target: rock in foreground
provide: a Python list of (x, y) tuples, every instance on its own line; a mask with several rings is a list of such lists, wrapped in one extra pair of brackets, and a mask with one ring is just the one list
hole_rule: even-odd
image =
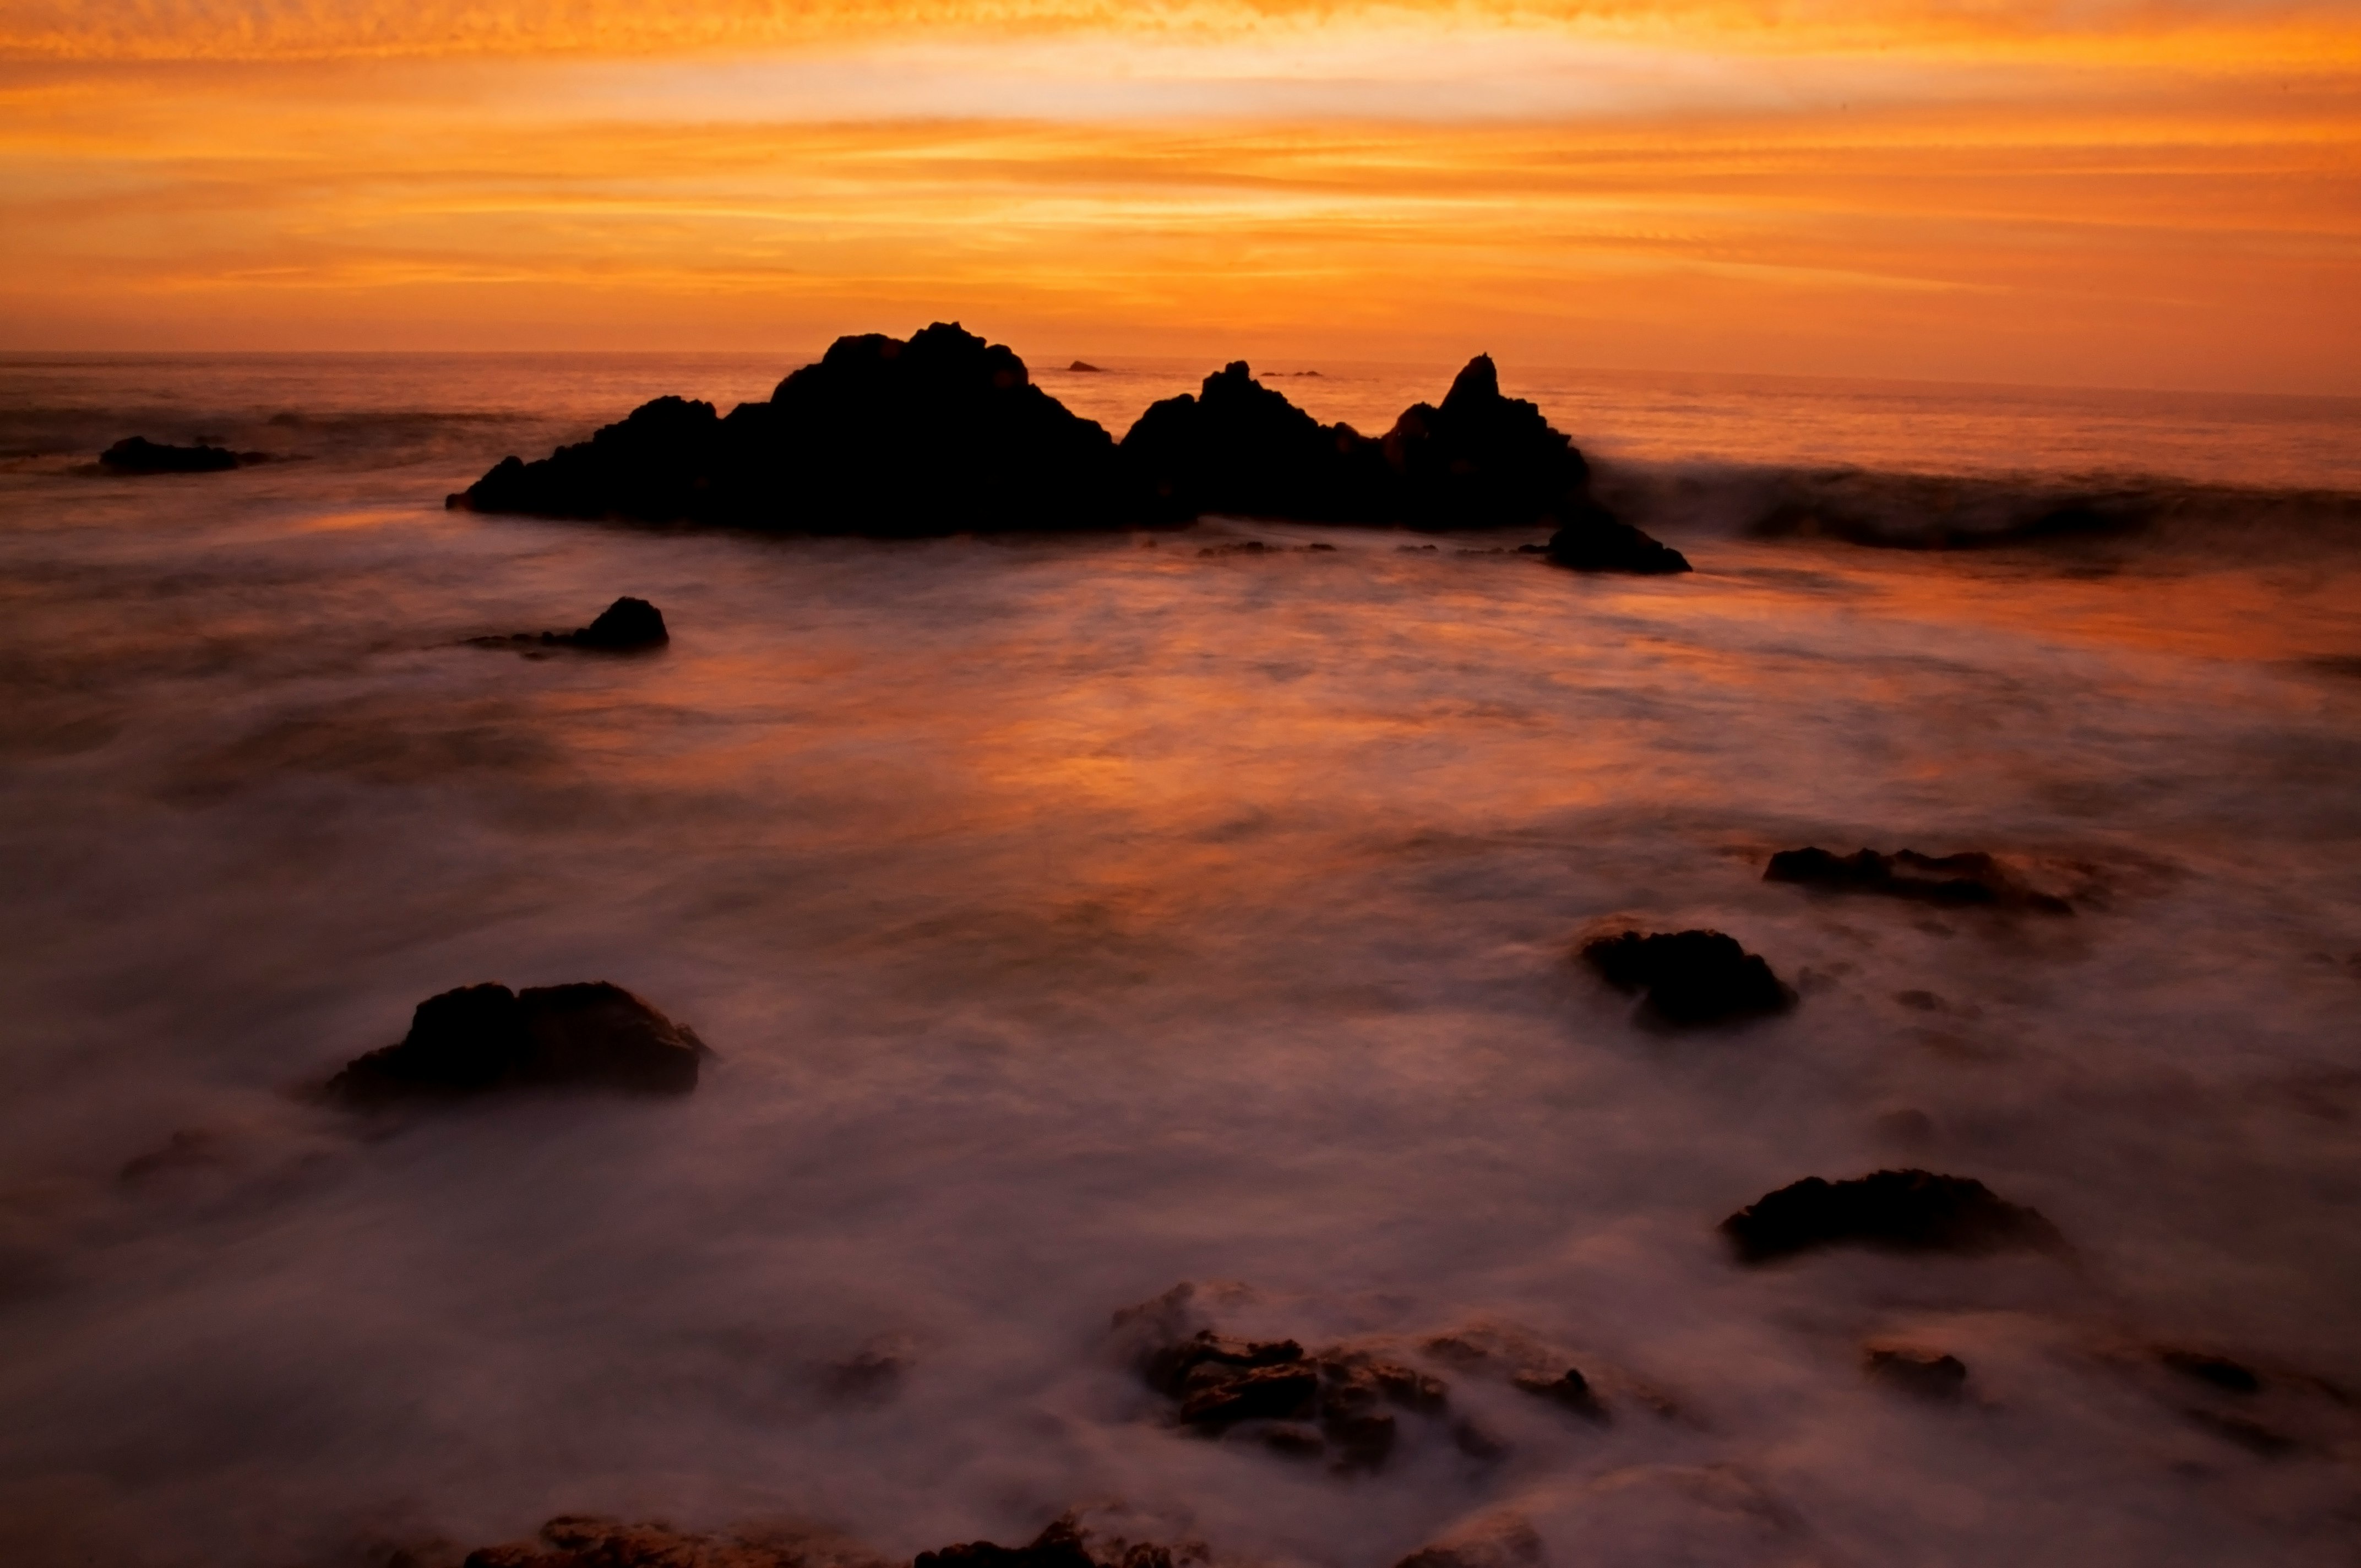
[(1628, 993), (1644, 993), (1643, 1010), (1661, 1023), (1687, 1027), (1783, 1013), (1794, 1005), (1795, 997), (1760, 956), (1746, 952), (1734, 938), (1717, 931), (1691, 930), (1675, 933), (1645, 935), (1631, 930), (1586, 943), (1580, 955), (1608, 983)]
[(1896, 1251), (1982, 1254), (2013, 1248), (2062, 1250), (2064, 1238), (2040, 1212), (1999, 1199), (1980, 1180), (1913, 1169), (1891, 1169), (1833, 1183), (1814, 1176), (1774, 1191), (1721, 1223), (1720, 1228), (1744, 1263), (1759, 1264), (1828, 1245), (1855, 1245)]
[(512, 991), (501, 984), (476, 984), (442, 993), (419, 1004), (404, 1040), (353, 1060), (326, 1085), (328, 1097), (349, 1105), (363, 1106), (536, 1088), (588, 1089), (642, 1094), (683, 1094), (696, 1088), (701, 1060), (710, 1054), (692, 1030), (672, 1021), (638, 996), (609, 982), (596, 981)]
[(1804, 884), (1844, 892), (1866, 893), (1950, 905), (2027, 908), (2046, 913), (2070, 915), (2073, 909), (2066, 900), (2028, 888), (1988, 853), (1969, 851), (1934, 858), (1906, 849), (1886, 855), (1865, 848), (1848, 857), (1815, 847), (1774, 852), (1766, 867), (1763, 881)]
[(240, 455), (221, 447), (201, 444), (183, 446), (155, 443), (137, 435), (117, 442), (100, 455), (99, 465), (108, 472), (122, 475), (184, 474), (225, 471), (240, 466)]

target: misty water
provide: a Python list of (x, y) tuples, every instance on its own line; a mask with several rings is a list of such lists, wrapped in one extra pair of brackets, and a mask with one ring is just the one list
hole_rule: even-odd
[[(1227, 1564), (1385, 1568), (1431, 1542), (1535, 1540), (1553, 1564), (2345, 1564), (2361, 1543), (2361, 402), (1554, 374), (1502, 365), (1697, 569), (1670, 580), (1576, 576), (1482, 537), (1207, 521), (1185, 532), (892, 543), (555, 522), (445, 511), (443, 494), (663, 393), (759, 398), (793, 360), (622, 357), (26, 359), (0, 365), (0, 844), (9, 896), (0, 907), (0, 1530), (10, 1563), (319, 1567), (442, 1561), (579, 1510), (709, 1527), (796, 1519), (896, 1558), (960, 1540), (1022, 1541), (1069, 1508)], [(324, 1105), (309, 1091), (456, 984), (623, 983), (697, 1029), (719, 1058), (686, 1100), (528, 1097), (382, 1123)], [(1416, 1421), (1382, 1473), (1357, 1475), (1176, 1431), (1123, 1358), (1111, 1314), (1186, 1281), (1222, 1328), (1376, 1347), (1438, 1373), (1488, 1453)], [(2090, 475), (2207, 498), (2168, 527), (2031, 546), (1931, 553), (1748, 532), (1763, 477), (1872, 473), (2041, 485)], [(1900, 1165), (1974, 1177), (2055, 1221), (2072, 1250), (1954, 1259), (1838, 1250), (1741, 1268), (1714, 1226), (1772, 1188)], [(1793, 1014), (1738, 1029), (1663, 1034), (1571, 959), (1583, 934), (1618, 923), (1729, 931), (1802, 992)], [(1805, 845), (1993, 850), (2075, 914), (1942, 909), (1763, 883), (1771, 851)], [(1453, 367), (1258, 367), (1312, 412), (1377, 430)], [(674, 641), (646, 658), (484, 649), (467, 637), (579, 625), (620, 593), (659, 604)], [(1613, 1419), (1593, 1422), (1422, 1348), (1446, 1333), (1587, 1372)], [(1160, 362), (1039, 380), (1114, 430), (1212, 367)], [(132, 479), (80, 471), (130, 433), (272, 453), (234, 474)], [(1915, 1400), (1863, 1375), (1866, 1345), (1949, 1351), (1971, 1371), (1962, 1399)], [(2261, 1384), (2242, 1394), (2173, 1371), (2166, 1348), (2235, 1356)]]

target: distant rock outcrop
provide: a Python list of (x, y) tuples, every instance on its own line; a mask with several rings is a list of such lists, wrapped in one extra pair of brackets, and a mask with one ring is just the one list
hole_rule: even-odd
[(1068, 368), (1069, 373), (1104, 373), (1102, 367), (1080, 359), (1076, 359), (1071, 363)]
[(694, 1031), (669, 1019), (641, 998), (611, 982), (595, 981), (514, 991), (487, 982), (444, 992), (419, 1004), (404, 1040), (355, 1059), (326, 1084), (327, 1096), (348, 1105), (363, 1106), (530, 1088), (578, 1088), (646, 1094), (682, 1094), (696, 1088), (701, 1061), (710, 1054)]
[(473, 638), (468, 641), (482, 646), (569, 646), (604, 652), (642, 652), (669, 644), (669, 633), (660, 610), (647, 600), (625, 596), (617, 599), (588, 625), (566, 632), (549, 631)]
[(138, 435), (117, 442), (100, 455), (99, 466), (109, 473), (123, 475), (183, 474), (224, 471), (240, 466), (241, 455), (218, 446), (201, 444), (183, 446), (155, 443)]
[(1972, 850), (1934, 858), (1905, 849), (1890, 855), (1865, 849), (1842, 857), (1815, 847), (1774, 852), (1766, 867), (1763, 881), (1806, 884), (1844, 892), (1867, 893), (1945, 905), (2014, 907), (2065, 916), (2074, 913), (2069, 901), (2028, 887), (1989, 854)]
[(1856, 1245), (1897, 1251), (1978, 1254), (2012, 1248), (2059, 1249), (2065, 1244), (2056, 1226), (2037, 1211), (2004, 1201), (1979, 1180), (1915, 1169), (1889, 1169), (1834, 1183), (1814, 1176), (1776, 1190), (1724, 1221), (1719, 1228), (1744, 1263), (1757, 1264), (1829, 1245)]
[(1586, 942), (1579, 956), (1609, 984), (1628, 993), (1644, 993), (1643, 1011), (1661, 1023), (1675, 1025), (1708, 1025), (1785, 1012), (1795, 1004), (1795, 993), (1778, 980), (1763, 958), (1746, 952), (1734, 938), (1717, 931), (1692, 930), (1663, 935), (1626, 931)]
[(1203, 380), (1200, 391), (1158, 401), (1143, 413), (1122, 441), (1121, 455), (1146, 492), (1150, 513), (1159, 521), (1181, 522), (1209, 513), (1329, 522), (1398, 521), (1399, 491), (1381, 445), (1343, 423), (1325, 427), (1282, 395), (1254, 378), (1246, 361), (1235, 361)]
[(445, 504), (457, 509), (573, 518), (703, 522), (796, 532), (910, 537), (974, 532), (1104, 528), (1188, 521), (1205, 514), (1426, 528), (1528, 527), (1554, 530), (1548, 559), (1577, 569), (1653, 573), (1686, 570), (1681, 555), (1614, 519), (1590, 496), (1585, 459), (1531, 402), (1503, 397), (1488, 355), (1471, 361), (1439, 405), (1415, 404), (1382, 439), (1319, 422), (1235, 362), (1205, 379), (1199, 391), (1152, 404), (1120, 442), (1037, 388), (1012, 350), (939, 323), (903, 341), (877, 334), (839, 339), (819, 362), (791, 374), (766, 402), (741, 404), (722, 418), (710, 403), (664, 397), (536, 463), (510, 456)]
[(537, 463), (509, 458), (447, 503), (455, 508), (565, 517), (701, 521), (796, 532), (912, 537), (976, 531), (1103, 526), (1121, 520), (1123, 487), (1112, 438), (1034, 386), (1019, 357), (952, 324), (935, 323), (905, 341), (877, 334), (840, 338), (819, 362), (788, 375), (766, 402), (741, 404), (722, 419), (709, 403), (666, 397)]

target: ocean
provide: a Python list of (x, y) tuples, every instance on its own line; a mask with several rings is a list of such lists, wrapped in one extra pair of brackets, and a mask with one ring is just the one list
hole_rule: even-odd
[[(885, 543), (483, 517), (442, 504), (505, 454), (535, 457), (659, 394), (759, 399), (800, 356), (14, 356), (0, 358), (0, 1554), (16, 1563), (430, 1568), (583, 1511), (721, 1531), (766, 1521), (898, 1559), (959, 1541), (1025, 1541), (1060, 1514), (1224, 1568), (1388, 1568), (1433, 1545), (1460, 1566), (2350, 1563), (2361, 1533), (2361, 400), (1549, 371), (1501, 356), (1501, 376), (1592, 455), (1599, 493), (1697, 566), (1671, 579), (1577, 576), (1514, 551), (1529, 539), (1204, 521), (1190, 531)], [(698, 1031), (716, 1058), (686, 1100), (522, 1097), (384, 1122), (320, 1102), (317, 1085), (455, 985), (622, 983)], [(1444, 1378), (1451, 1417), (1414, 1416), (1374, 1474), (1183, 1431), (1126, 1360), (1114, 1314), (1187, 1283), (1213, 1327), (1367, 1349)], [(2068, 1250), (1953, 1257), (1836, 1248), (1756, 1268), (1734, 1261), (1717, 1223), (1790, 1181), (1908, 1167), (1976, 1179), (2054, 1222)], [(1800, 993), (1794, 1012), (1738, 1028), (1654, 1029), (1573, 959), (1585, 936), (1618, 926), (1729, 932)], [(2074, 913), (1939, 907), (1764, 882), (1770, 854), (1802, 848), (1990, 851)], [(1455, 365), (1257, 365), (1311, 412), (1378, 433)], [(1112, 359), (1036, 381), (1113, 431), (1216, 366)], [(467, 638), (580, 626), (620, 594), (659, 605), (674, 640), (647, 658), (470, 645)], [(269, 454), (235, 473), (131, 478), (88, 471), (98, 450), (130, 433)], [(1911, 1397), (1863, 1370), (1885, 1344), (1957, 1356), (1955, 1398)], [(1581, 1368), (1608, 1420), (1520, 1390), (1508, 1365)]]

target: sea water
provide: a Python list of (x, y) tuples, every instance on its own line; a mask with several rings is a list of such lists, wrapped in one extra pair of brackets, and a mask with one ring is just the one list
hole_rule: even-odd
[[(889, 543), (481, 517), (441, 504), (504, 454), (535, 456), (657, 394), (761, 398), (793, 357), (19, 357), (0, 366), (0, 1556), (24, 1563), (350, 1565), (438, 1562), (582, 1510), (711, 1529), (796, 1519), (897, 1558), (959, 1540), (1022, 1541), (1070, 1508), (1226, 1563), (1369, 1568), (1487, 1530), (1558, 1564), (2345, 1564), (2361, 1541), (2361, 402), (1558, 373), (1502, 359), (1502, 378), (1593, 453), (1602, 490), (1696, 563), (1674, 579), (1575, 576), (1513, 551), (1528, 535), (1432, 536), (1210, 520), (1189, 531)], [(1374, 1347), (1441, 1374), (1488, 1455), (1413, 1433), (1381, 1473), (1357, 1475), (1176, 1431), (1115, 1347), (1111, 1315), (1186, 1280), (1224, 1328)], [(623, 983), (699, 1032), (718, 1058), (685, 1101), (544, 1097), (360, 1123), (310, 1092), (452, 985)], [(1731, 1260), (1717, 1222), (1790, 1180), (1908, 1166), (1973, 1178), (2053, 1220), (2070, 1252), (1952, 1259), (1835, 1251), (1753, 1270)], [(1584, 934), (1620, 924), (1730, 932), (1802, 993), (1787, 1016), (1700, 1035), (1653, 1031), (1571, 958)], [(1763, 883), (1771, 851), (1804, 846), (1993, 851), (2075, 913), (1947, 910)], [(2147, 498), (2140, 527), (1982, 549), (1891, 549), (1957, 494), (1978, 517), (2093, 488)], [(1455, 367), (1257, 366), (1311, 411), (1376, 433)], [(674, 641), (651, 657), (528, 656), (467, 638), (579, 625), (621, 593), (659, 604)], [(1420, 1349), (1454, 1333), (1584, 1369), (1613, 1419), (1591, 1422)], [(1114, 362), (1037, 379), (1113, 430), (1214, 366)], [(233, 474), (126, 478), (85, 472), (99, 448), (132, 433), (269, 454)], [(1915, 1401), (1863, 1375), (1864, 1347), (1892, 1342), (1959, 1356), (1963, 1398)], [(2160, 1348), (2232, 1355), (2261, 1379), (2246, 1396), (2173, 1373)], [(1847, 496), (1848, 536), (1762, 524)]]

